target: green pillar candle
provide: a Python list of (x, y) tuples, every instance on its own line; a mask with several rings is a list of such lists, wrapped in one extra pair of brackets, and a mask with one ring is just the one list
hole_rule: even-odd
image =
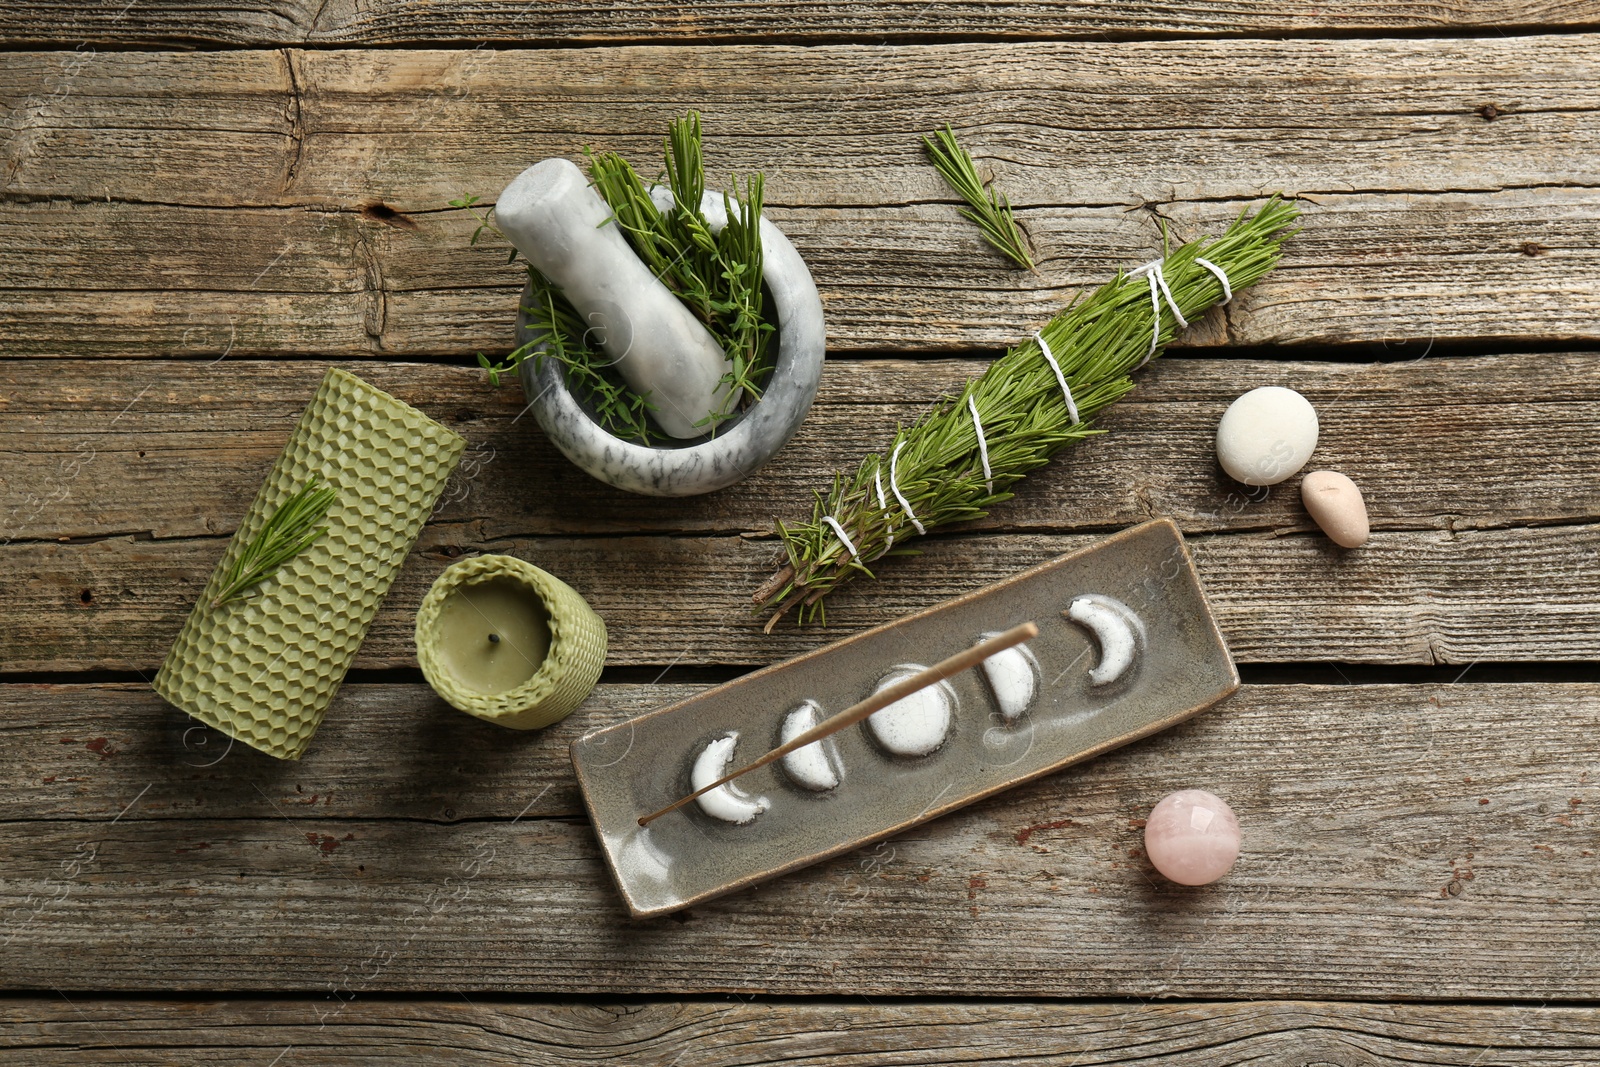
[[(393, 580), (460, 457), (464, 439), (404, 403), (342, 370), (329, 369), (204, 589), (152, 685), (160, 695), (199, 720), (278, 758), (299, 758), (322, 719)], [(228, 567), (282, 503), (313, 478), (338, 492), (325, 520), (328, 532), (240, 599), (213, 606)]]
[(490, 722), (518, 730), (548, 726), (573, 712), (593, 688), (603, 667), (607, 643), (605, 625), (578, 593), (555, 577), (523, 560), (503, 555), (487, 555), (459, 561), (441, 573), (419, 608), (415, 635), (418, 659), (428, 683), (452, 706)]

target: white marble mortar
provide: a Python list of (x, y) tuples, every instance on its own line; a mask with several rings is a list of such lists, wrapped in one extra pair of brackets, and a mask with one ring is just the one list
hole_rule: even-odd
[[(680, 444), (644, 445), (616, 437), (599, 426), (569, 391), (561, 365), (554, 359), (525, 361), (519, 375), (534, 415), (547, 436), (575, 464), (599, 480), (632, 492), (656, 496), (687, 496), (711, 492), (739, 482), (760, 467), (790, 439), (808, 413), (818, 387), (826, 346), (823, 310), (817, 288), (797, 249), (765, 216), (760, 223), (764, 257), (764, 281), (771, 296), (777, 329), (775, 366), (759, 402), (718, 426), (713, 435)], [(727, 219), (721, 194), (707, 192), (701, 208), (713, 230), (720, 232)], [(674, 205), (670, 190), (652, 188), (652, 197), (664, 211)], [(535, 339), (524, 311), (518, 321), (518, 344)], [(523, 304), (532, 297), (525, 291)]]
[(655, 408), (649, 416), (662, 431), (679, 440), (703, 437), (707, 421), (737, 409), (738, 397), (724, 380), (734, 367), (712, 334), (639, 259), (618, 226), (606, 201), (590, 186), (588, 177), (572, 161), (554, 156), (525, 169), (501, 194), (494, 209), (498, 227), (530, 264), (558, 286), (589, 329), (590, 340), (602, 350), (634, 392), (649, 396)]

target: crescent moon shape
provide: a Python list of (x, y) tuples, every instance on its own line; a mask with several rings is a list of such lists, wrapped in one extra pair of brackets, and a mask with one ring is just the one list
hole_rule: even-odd
[(1098, 594), (1090, 594), (1074, 599), (1063, 614), (1071, 621), (1083, 627), (1092, 634), (1099, 648), (1099, 661), (1089, 674), (1090, 685), (1097, 687), (1107, 685), (1120, 679), (1133, 667), (1143, 645), (1145, 627), (1137, 614), (1120, 601)]
[[(697, 803), (706, 814), (718, 819), (738, 825), (748, 824), (769, 808), (769, 800), (764, 796), (747, 794), (728, 783), (698, 797)], [(730, 732), (708, 744), (696, 759), (691, 772), (692, 790), (699, 790), (726, 774), (738, 737), (737, 732)]]
[[(1017, 720), (1033, 701), (1038, 683), (1038, 669), (1036, 661), (1026, 642), (995, 654), (984, 660), (980, 666), (1005, 722), (1009, 724)], [(997, 636), (998, 632), (982, 633), (980, 641)]]
[[(826, 792), (839, 786), (840, 776), (830, 752), (828, 738), (803, 747), (781, 758), (781, 765), (786, 774), (799, 786), (817, 792)], [(795, 708), (786, 716), (781, 729), (781, 743), (786, 744), (806, 731), (816, 726), (820, 720), (820, 708), (815, 701), (807, 700)]]

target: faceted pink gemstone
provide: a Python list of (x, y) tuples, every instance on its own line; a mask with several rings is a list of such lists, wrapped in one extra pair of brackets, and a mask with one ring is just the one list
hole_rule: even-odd
[(1232, 868), (1240, 852), (1241, 836), (1237, 816), (1226, 803), (1209, 791), (1189, 789), (1172, 793), (1160, 801), (1151, 812), (1145, 828), (1145, 847), (1152, 864), (1166, 878), (1183, 885), (1204, 885), (1221, 878)]

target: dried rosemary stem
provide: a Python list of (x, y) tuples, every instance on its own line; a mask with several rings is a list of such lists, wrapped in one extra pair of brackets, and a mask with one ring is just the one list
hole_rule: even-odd
[[(1031, 338), (1012, 348), (955, 396), (947, 396), (909, 427), (900, 427), (885, 453), (867, 456), (853, 473), (838, 472), (828, 493), (818, 492), (810, 520), (776, 525), (788, 562), (753, 595), (757, 605), (774, 609), (767, 628), (798, 605), (802, 624), (813, 615), (824, 621), (822, 597), (856, 575), (873, 576), (868, 565), (887, 554), (913, 554), (903, 547), (908, 540), (933, 527), (985, 517), (988, 508), (1011, 497), (1010, 487), (1067, 445), (1091, 435), (1094, 416), (1133, 389), (1130, 374), (1157, 355), (1178, 330), (1178, 321), (1152, 274), (1119, 272), (1114, 279), (1059, 313), (1040, 330), (1067, 383), (1079, 418), (1073, 421), (1061, 385), (1036, 340)], [(1184, 319), (1191, 320), (1224, 297), (1221, 280), (1196, 259), (1205, 259), (1225, 273), (1235, 294), (1253, 284), (1274, 267), (1299, 211), (1275, 196), (1252, 215), (1242, 213), (1219, 239), (1190, 242), (1159, 260), (1162, 277)], [(828, 518), (839, 524), (855, 548), (852, 554)], [(1152, 353), (1153, 315), (1159, 315), (1159, 341)], [(978, 410), (983, 431), (981, 446), (971, 408)], [(991, 473), (986, 477), (982, 463), (985, 449)], [(1158, 309), (1152, 309), (1151, 291), (1159, 295)]]

